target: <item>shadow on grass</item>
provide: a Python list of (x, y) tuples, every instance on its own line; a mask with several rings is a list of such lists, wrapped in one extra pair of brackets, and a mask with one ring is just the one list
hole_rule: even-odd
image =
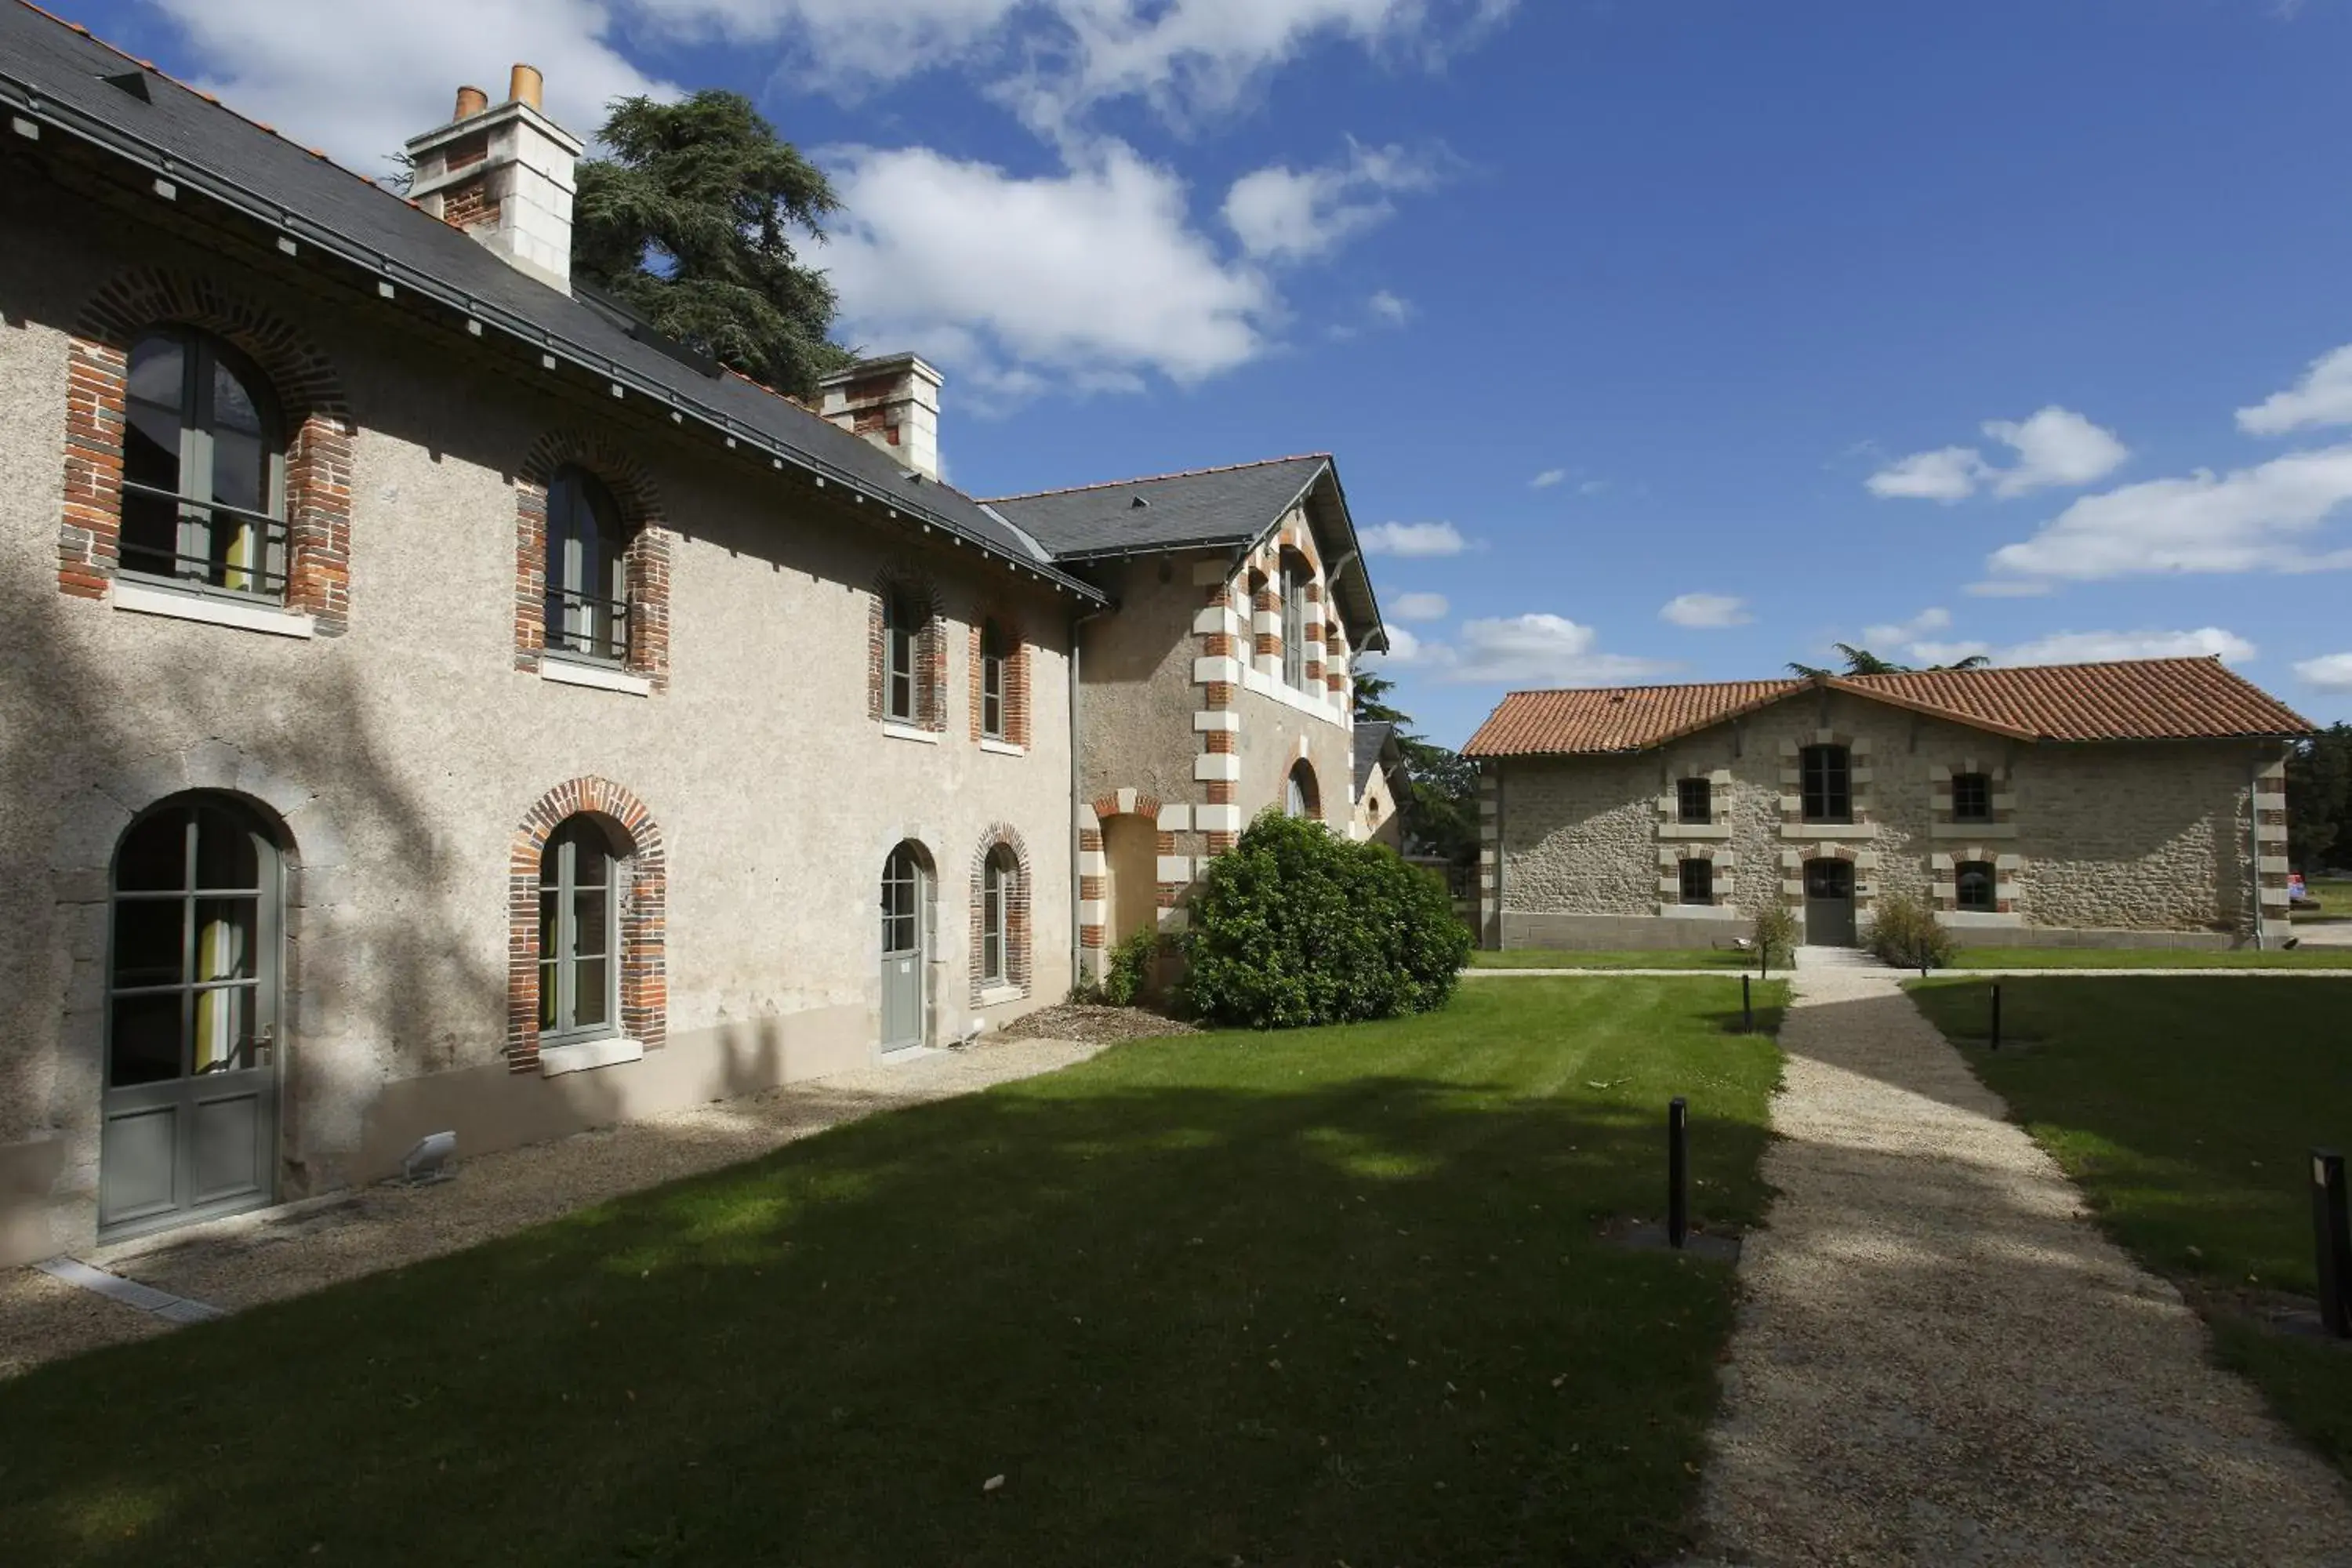
[[(501, 1242), (180, 1334), (40, 1370), (0, 1390), (0, 1429), (41, 1436), (0, 1452), (0, 1555), (32, 1563), (220, 1561), (911, 1563), (1630, 1562), (1679, 1546), (1733, 1300), (1723, 1268), (1605, 1247), (1595, 1222), (1661, 1208), (1664, 1091), (1692, 1097), (1699, 1215), (1729, 1226), (1759, 1217), (1763, 1101), (1777, 1070), (1769, 1041), (1726, 1041), (1696, 1011), (1622, 993), (1536, 1010), (1563, 1037), (1532, 1045), (1503, 1000), (1454, 1009), (1443, 1050), (1399, 1048), (1425, 1020), (1279, 1040), (1220, 1037), (1128, 1046), (1072, 1072), (855, 1124), (736, 1168), (616, 1201)], [(1333, 1051), (1381, 1069), (1333, 1080)]]

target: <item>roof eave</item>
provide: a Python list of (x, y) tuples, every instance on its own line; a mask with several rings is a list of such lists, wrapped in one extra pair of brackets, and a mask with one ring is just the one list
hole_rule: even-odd
[(361, 271), (397, 296), (404, 289), (456, 311), (485, 341), (493, 334), (554, 361), (600, 376), (617, 390), (666, 408), (681, 426), (690, 421), (721, 437), (730, 448), (745, 447), (769, 458), (775, 469), (797, 469), (822, 485), (837, 484), (862, 500), (879, 501), (892, 520), (903, 514), (923, 531), (937, 530), (1016, 570), (1091, 604), (1108, 603), (1105, 592), (1052, 566), (1028, 563), (919, 502), (892, 494), (816, 456), (796, 450), (740, 422), (548, 330), (542, 329), (430, 273), (406, 266), (221, 174), (181, 159), (127, 130), (45, 97), (31, 83), (0, 70), (0, 104), (14, 115), (152, 174), (178, 191), (196, 192), (274, 234), (299, 257), (304, 247)]

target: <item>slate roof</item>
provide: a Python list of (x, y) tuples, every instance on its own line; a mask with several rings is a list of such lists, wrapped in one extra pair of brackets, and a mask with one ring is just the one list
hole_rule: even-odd
[[(232, 208), (296, 243), (299, 260), (355, 267), (395, 289), (379, 308), (389, 320), (425, 313), (447, 329), (479, 321), (484, 341), (531, 354), (530, 374), (595, 378), (773, 459), (966, 540), (1087, 600), (1103, 601), (1101, 590), (1046, 563), (1022, 533), (950, 485), (909, 479), (890, 455), (738, 374), (707, 374), (631, 334), (623, 323), (515, 270), (477, 242), (392, 194), (20, 0), (0, 0), (0, 106), (38, 127), (43, 139), (87, 145), (168, 178), (183, 208), (209, 218)], [(103, 79), (134, 72), (145, 100)], [(538, 369), (538, 354), (553, 353), (562, 369)]]
[(1308, 455), (991, 500), (986, 504), (1034, 537), (1059, 558), (1073, 558), (1192, 545), (1239, 545), (1252, 541), (1298, 501), (1332, 462), (1328, 455)]
[(2300, 737), (2314, 731), (2311, 722), (2212, 658), (2204, 658), (1759, 681), (1508, 693), (1463, 751), (1478, 757), (1621, 753), (1645, 750), (1821, 686), (2022, 740), (2072, 742)]
[(1368, 721), (1356, 724), (1353, 730), (1353, 767), (1356, 795), (1360, 799), (1396, 731), (1394, 723), (1382, 721)]

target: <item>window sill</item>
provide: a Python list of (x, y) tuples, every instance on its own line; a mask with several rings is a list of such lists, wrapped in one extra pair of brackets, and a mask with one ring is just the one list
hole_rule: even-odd
[(982, 752), (993, 754), (1020, 757), (1027, 754), (1027, 747), (984, 736), (979, 742), (980, 748)]
[(882, 724), (882, 731), (886, 738), (936, 745), (940, 743), (942, 738), (939, 732), (892, 721), (885, 721)]
[(650, 679), (611, 666), (572, 660), (542, 653), (540, 673), (542, 679), (555, 683), (611, 691), (642, 697), (651, 696), (652, 687)]
[(2012, 822), (1957, 821), (1940, 821), (1931, 824), (1930, 837), (1936, 839), (1955, 839), (1958, 840), (2015, 838), (2019, 836), (2018, 825)]
[(1705, 840), (1728, 840), (1732, 835), (1731, 824), (1727, 823), (1696, 823), (1664, 822), (1659, 826), (1659, 837), (1664, 839)]
[(1874, 823), (1784, 823), (1780, 826), (1780, 837), (1785, 839), (1820, 840), (1868, 839), (1877, 837), (1877, 825)]
[(549, 1078), (640, 1060), (646, 1055), (643, 1043), (633, 1039), (615, 1037), (541, 1048), (540, 1058), (541, 1077)]
[(232, 627), (294, 638), (311, 638), (316, 635), (312, 616), (257, 600), (248, 604), (223, 597), (116, 578), (110, 595), (114, 609)]

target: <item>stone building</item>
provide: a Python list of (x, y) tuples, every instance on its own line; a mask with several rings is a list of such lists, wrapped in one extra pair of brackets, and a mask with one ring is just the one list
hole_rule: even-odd
[(1482, 767), (1481, 931), (1486, 946), (1628, 949), (1711, 946), (1745, 935), (1755, 914), (1779, 904), (1797, 914), (1810, 942), (1853, 945), (1878, 900), (1896, 893), (1927, 900), (1964, 942), (2006, 944), (2235, 946), (2284, 929), (2287, 905), (2284, 758), (2310, 723), (2211, 658), (1635, 688), (1508, 694), (1465, 749)]
[(1269, 805), (1349, 822), (1351, 654), (1383, 638), (1334, 464), (1321, 456), (985, 504), (940, 479), (938, 373), (911, 353), (855, 366), (803, 408), (667, 340), (569, 277), (572, 139), (540, 112), (537, 73), (518, 67), (506, 101), (467, 89), (451, 121), (415, 140), (415, 198), (405, 201), (27, 6), (0, 6), (0, 877), (12, 890), (0, 952), (0, 1262), (184, 1224), (382, 1177), (422, 1134), (454, 1128), (461, 1155), (749, 1091), (950, 1041), (1062, 998), (1118, 930), (1171, 926), (1197, 867)]

